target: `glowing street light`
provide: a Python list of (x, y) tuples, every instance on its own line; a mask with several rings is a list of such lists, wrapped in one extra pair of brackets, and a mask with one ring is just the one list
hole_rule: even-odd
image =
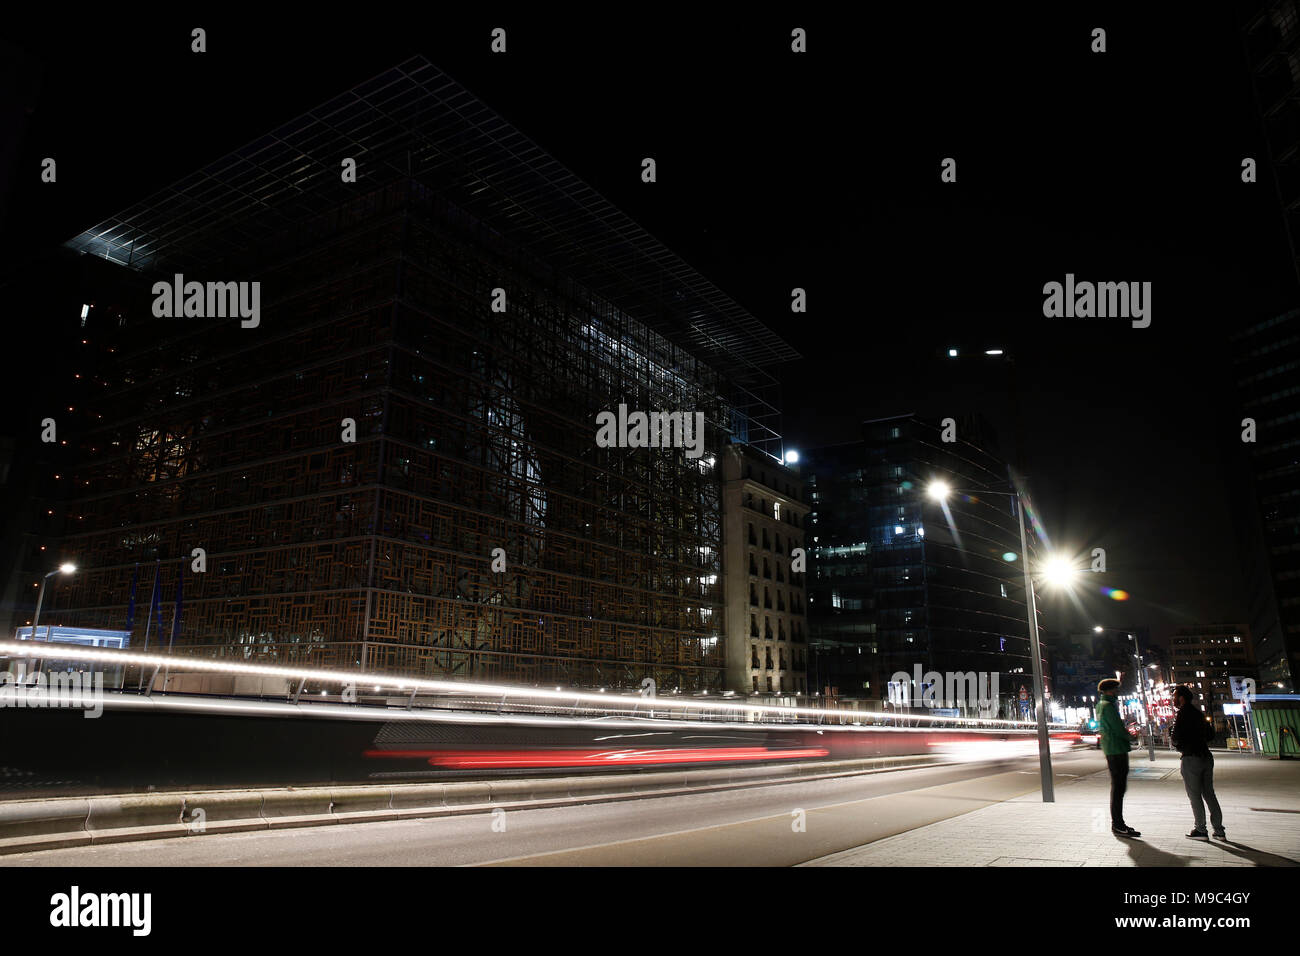
[(1044, 561), (1041, 566), (1041, 574), (1046, 582), (1057, 588), (1066, 588), (1076, 579), (1077, 571), (1068, 559), (1060, 556), (1051, 556)]
[[(41, 581), (38, 596), (38, 600), (32, 622), (31, 639), (36, 642), (38, 630), (39, 618), (43, 604), (45, 585), (50, 578), (57, 574), (70, 574), (76, 571), (75, 563), (65, 562), (56, 569), (44, 575)], [(40, 658), (36, 662), (38, 670), (40, 665)]]
[[(977, 494), (1011, 497), (1015, 499), (1019, 525), (1022, 564), (1025, 582), (1028, 625), (1031, 655), (1034, 698), (1038, 736), (1040, 767), (1040, 784), (1043, 802), (1054, 802), (1054, 788), (1052, 776), (1046, 705), (1034, 589), (1030, 568), (1024, 522), (1024, 505), (1018, 488), (1013, 480), (1011, 493), (981, 490)], [(1048, 580), (1062, 587), (1068, 586), (1074, 570), (1061, 558), (1050, 558), (1043, 570)], [(927, 493), (931, 499), (943, 503), (954, 490), (945, 482), (936, 479), (927, 486)]]

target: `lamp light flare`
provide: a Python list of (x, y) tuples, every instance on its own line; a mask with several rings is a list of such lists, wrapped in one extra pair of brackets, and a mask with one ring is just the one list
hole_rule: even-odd
[(1075, 579), (1076, 571), (1068, 559), (1058, 556), (1048, 557), (1042, 568), (1045, 581), (1055, 587), (1066, 587)]
[(936, 501), (941, 501), (946, 500), (950, 492), (950, 488), (946, 482), (940, 481), (935, 481), (930, 483), (927, 489), (927, 493), (930, 498)]

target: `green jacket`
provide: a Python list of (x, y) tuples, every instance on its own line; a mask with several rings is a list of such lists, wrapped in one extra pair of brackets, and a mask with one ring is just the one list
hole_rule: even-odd
[(1131, 738), (1117, 708), (1115, 695), (1102, 695), (1096, 709), (1100, 730), (1102, 751), (1106, 756), (1125, 754), (1131, 751)]

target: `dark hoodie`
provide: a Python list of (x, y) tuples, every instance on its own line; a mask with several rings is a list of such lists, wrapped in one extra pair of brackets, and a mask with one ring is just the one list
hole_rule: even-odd
[(1195, 703), (1188, 700), (1176, 715), (1171, 734), (1174, 746), (1182, 755), (1209, 756), (1208, 742), (1213, 739), (1214, 731), (1212, 723), (1206, 720), (1205, 715)]

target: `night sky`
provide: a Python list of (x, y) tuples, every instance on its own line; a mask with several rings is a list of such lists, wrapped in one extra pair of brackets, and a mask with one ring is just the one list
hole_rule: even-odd
[[(114, 212), (415, 53), (429, 57), (789, 341), (805, 358), (782, 368), (787, 448), (854, 439), (860, 419), (913, 410), (986, 411), (1011, 445), (1016, 434), (1040, 514), (1054, 544), (1075, 552), (1107, 548), (1108, 584), (1133, 594), (1125, 606), (1082, 591), (1082, 612), (1049, 600), (1048, 627), (1149, 625), (1158, 638), (1181, 624), (1247, 619), (1230, 511), (1238, 426), (1226, 342), (1231, 330), (1296, 306), (1296, 284), (1231, 6), (1194, 18), (1171, 6), (1137, 16), (1124, 5), (1081, 4), (1051, 13), (945, 12), (938, 6), (846, 19), (805, 12), (704, 14), (699, 7), (635, 7), (583, 19), (476, 6), (472, 16), (369, 4), (360, 12), (287, 23), (220, 13), (141, 15), (131, 8), (8, 24), (5, 41), (42, 65), (42, 84), (18, 152), (4, 232), (7, 283), (22, 275), (27, 261)], [(1134, 330), (1125, 319), (1044, 319), (1041, 287), (1070, 273), (1092, 281), (1152, 281), (1152, 327)], [(1016, 359), (958, 387), (934, 357), (948, 347), (1007, 349)], [(52, 333), (6, 316), (9, 341)], [(40, 157), (58, 157), (58, 185), (38, 183)], [(809, 314), (790, 315), (790, 288), (808, 289)], [(808, 29), (809, 53), (789, 53), (791, 27)], [(207, 28), (209, 53), (189, 53), (191, 27)], [(508, 53), (489, 53), (489, 31), (507, 28)], [(1241, 159), (1259, 159), (1259, 183), (1241, 183)], [(641, 157), (656, 157), (659, 182), (640, 182)], [(957, 159), (958, 182), (940, 183), (939, 161)], [(1108, 52), (1090, 53), (1091, 29), (1106, 28)], [(7, 376), (6, 388), (28, 388), (33, 366)], [(1005, 414), (1013, 387), (1020, 421)]]

